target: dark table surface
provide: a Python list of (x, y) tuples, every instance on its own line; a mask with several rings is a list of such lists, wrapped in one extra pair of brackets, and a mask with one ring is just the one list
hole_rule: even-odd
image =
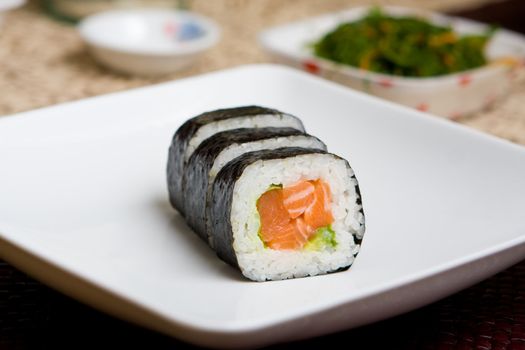
[[(354, 349), (366, 348), (381, 349), (502, 349), (525, 350), (525, 260), (507, 270), (470, 288), (428, 306), (406, 314), (367, 326), (305, 341), (272, 346), (279, 348), (309, 345), (322, 346), (329, 340), (342, 344), (351, 344)], [(97, 348), (102, 345), (123, 348), (141, 345), (156, 349), (192, 347), (181, 342), (113, 318), (84, 305), (45, 286), (4, 262), (0, 264), (0, 349), (47, 348), (51, 349), (68, 347)]]
[[(327, 341), (348, 344), (354, 348), (405, 349), (502, 349), (525, 350), (525, 260), (518, 264), (470, 288), (428, 306), (409, 313), (364, 327), (304, 341), (272, 346), (278, 348), (309, 345), (324, 346)], [(67, 297), (31, 278), (7, 263), (0, 260), (0, 349), (51, 348), (95, 348), (111, 346), (122, 348), (145, 345), (149, 348), (188, 348), (192, 346), (106, 315)], [(525, 33), (525, 0), (509, 0), (458, 13), (459, 15), (490, 23), (496, 23), (513, 30)]]

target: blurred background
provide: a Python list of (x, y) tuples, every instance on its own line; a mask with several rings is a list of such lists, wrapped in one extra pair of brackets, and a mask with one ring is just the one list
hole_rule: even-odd
[[(57, 103), (201, 73), (248, 63), (266, 62), (270, 59), (263, 51), (257, 41), (257, 34), (265, 28), (321, 14), (364, 4), (392, 4), (436, 10), (451, 13), (465, 14), (470, 17), (502, 25), (515, 30), (523, 30), (524, 2), (519, 0), (496, 1), (492, 0), (402, 0), (394, 1), (292, 0), (284, 4), (280, 1), (265, 0), (259, 1), (228, 0), (212, 1), (186, 0), (46, 0), (36, 1), (30, 0), (24, 7), (8, 13), (0, 32), (0, 61), (2, 65), (0, 84), (0, 115), (10, 114)], [(216, 21), (222, 30), (222, 37), (219, 44), (214, 47), (189, 69), (173, 74), (152, 79), (145, 79), (115, 74), (97, 65), (87, 53), (85, 46), (74, 27), (70, 23), (59, 20), (78, 18), (83, 15), (110, 8), (160, 5), (170, 7), (191, 9)]]
[[(277, 0), (220, 0), (216, 1), (182, 0), (28, 0), (24, 6), (6, 13), (0, 32), (0, 92), (0, 115), (6, 115), (58, 103), (184, 77), (239, 65), (272, 61), (257, 42), (258, 33), (265, 28), (361, 5), (380, 4), (398, 5), (433, 10), (475, 19), (521, 32), (525, 31), (524, 26), (525, 2), (520, 0), (404, 0), (391, 1), (341, 0), (294, 0), (284, 3)], [(217, 23), (222, 33), (219, 43), (206, 52), (190, 67), (175, 73), (149, 78), (115, 73), (97, 64), (89, 54), (73, 22), (86, 15), (113, 8), (145, 7), (143, 6), (187, 9), (206, 16)], [(525, 143), (525, 135), (520, 128), (525, 128), (523, 120), (514, 116), (515, 101), (525, 98), (520, 90), (498, 107), (499, 119), (485, 113), (478, 114), (475, 119), (467, 118), (462, 122), (517, 142)], [(507, 121), (500, 127), (502, 118)]]

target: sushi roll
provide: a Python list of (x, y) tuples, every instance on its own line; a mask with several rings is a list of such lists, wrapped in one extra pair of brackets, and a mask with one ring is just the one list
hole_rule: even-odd
[(216, 176), (212, 186), (207, 215), (211, 226), (215, 250), (220, 258), (239, 269), (245, 277), (255, 281), (276, 280), (317, 275), (348, 269), (359, 250), (365, 227), (365, 221), (357, 179), (347, 160), (320, 150), (290, 147), (273, 150), (265, 150), (246, 153), (225, 164)]
[(290, 127), (304, 132), (304, 128), (302, 122), (297, 118), (291, 115), (273, 109), (257, 106), (246, 106), (237, 108), (221, 109), (201, 114), (185, 122), (177, 131), (173, 137), (169, 152), (167, 173), (168, 177), (168, 186), (170, 202), (174, 208), (184, 215), (184, 202), (182, 185), (182, 181), (184, 169), (187, 162), (197, 147), (206, 139), (216, 133), (222, 131), (240, 128), (281, 127)]
[(185, 200), (185, 217), (188, 225), (213, 248), (213, 242), (212, 227), (207, 227), (206, 206), (210, 196), (211, 185), (214, 181), (217, 174), (225, 164), (244, 153), (266, 149), (274, 149), (291, 146), (309, 148), (320, 150), (326, 150), (325, 144), (318, 139), (293, 128), (248, 128), (236, 129), (220, 132), (204, 140), (191, 155), (184, 170), (183, 185), (183, 196)]

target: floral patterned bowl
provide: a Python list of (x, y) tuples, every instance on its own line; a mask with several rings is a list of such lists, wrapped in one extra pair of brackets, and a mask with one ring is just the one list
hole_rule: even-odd
[[(360, 7), (348, 10), (268, 29), (261, 33), (260, 41), (264, 48), (278, 61), (374, 95), (427, 112), (452, 119), (478, 111), (493, 104), (497, 99), (505, 95), (509, 89), (518, 69), (522, 69), (525, 61), (525, 38), (518, 34), (500, 28), (489, 43), (486, 53), (490, 63), (482, 67), (458, 73), (428, 78), (409, 78), (371, 72), (316, 57), (312, 52), (311, 44), (340, 23), (359, 19), (369, 11), (370, 7)], [(389, 6), (383, 8), (385, 12), (394, 15), (415, 14), (437, 24), (449, 25), (460, 33), (481, 33), (487, 29), (487, 25), (469, 20), (452, 17), (430, 12), (406, 8)]]
[(92, 15), (84, 19), (78, 26), (80, 34), (87, 44), (92, 54), (101, 64), (110, 68), (124, 73), (151, 76), (168, 74), (186, 67), (193, 63), (201, 53), (215, 45), (219, 38), (219, 29), (212, 21), (200, 15), (188, 11), (155, 9), (144, 9), (114, 10)]

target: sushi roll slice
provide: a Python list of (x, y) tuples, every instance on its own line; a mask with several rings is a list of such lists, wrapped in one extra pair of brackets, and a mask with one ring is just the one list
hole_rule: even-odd
[(169, 195), (172, 206), (184, 215), (184, 204), (182, 186), (182, 179), (185, 166), (187, 162), (197, 147), (206, 139), (216, 133), (222, 131), (240, 128), (281, 127), (290, 127), (304, 132), (304, 127), (301, 121), (297, 118), (291, 115), (273, 109), (257, 106), (245, 106), (236, 108), (222, 109), (204, 113), (193, 118), (185, 122), (177, 131), (174, 136), (169, 150), (167, 174)]
[(323, 151), (301, 148), (281, 148), (274, 150), (265, 150), (246, 153), (227, 163), (218, 173), (212, 186), (208, 212), (214, 243), (214, 248), (220, 258), (241, 270), (243, 275), (254, 281), (276, 280), (317, 275), (347, 269), (352, 263), (359, 250), (365, 229), (363, 209), (357, 180), (351, 167), (345, 159)]
[(211, 229), (207, 228), (206, 207), (211, 186), (217, 174), (224, 165), (233, 159), (247, 152), (269, 149), (274, 149), (291, 146), (309, 148), (320, 150), (326, 150), (326, 145), (318, 139), (293, 128), (250, 128), (236, 129), (220, 132), (203, 141), (190, 157), (184, 171), (183, 184), (183, 196), (185, 200), (185, 217), (188, 225), (213, 248), (213, 237), (210, 233)]

